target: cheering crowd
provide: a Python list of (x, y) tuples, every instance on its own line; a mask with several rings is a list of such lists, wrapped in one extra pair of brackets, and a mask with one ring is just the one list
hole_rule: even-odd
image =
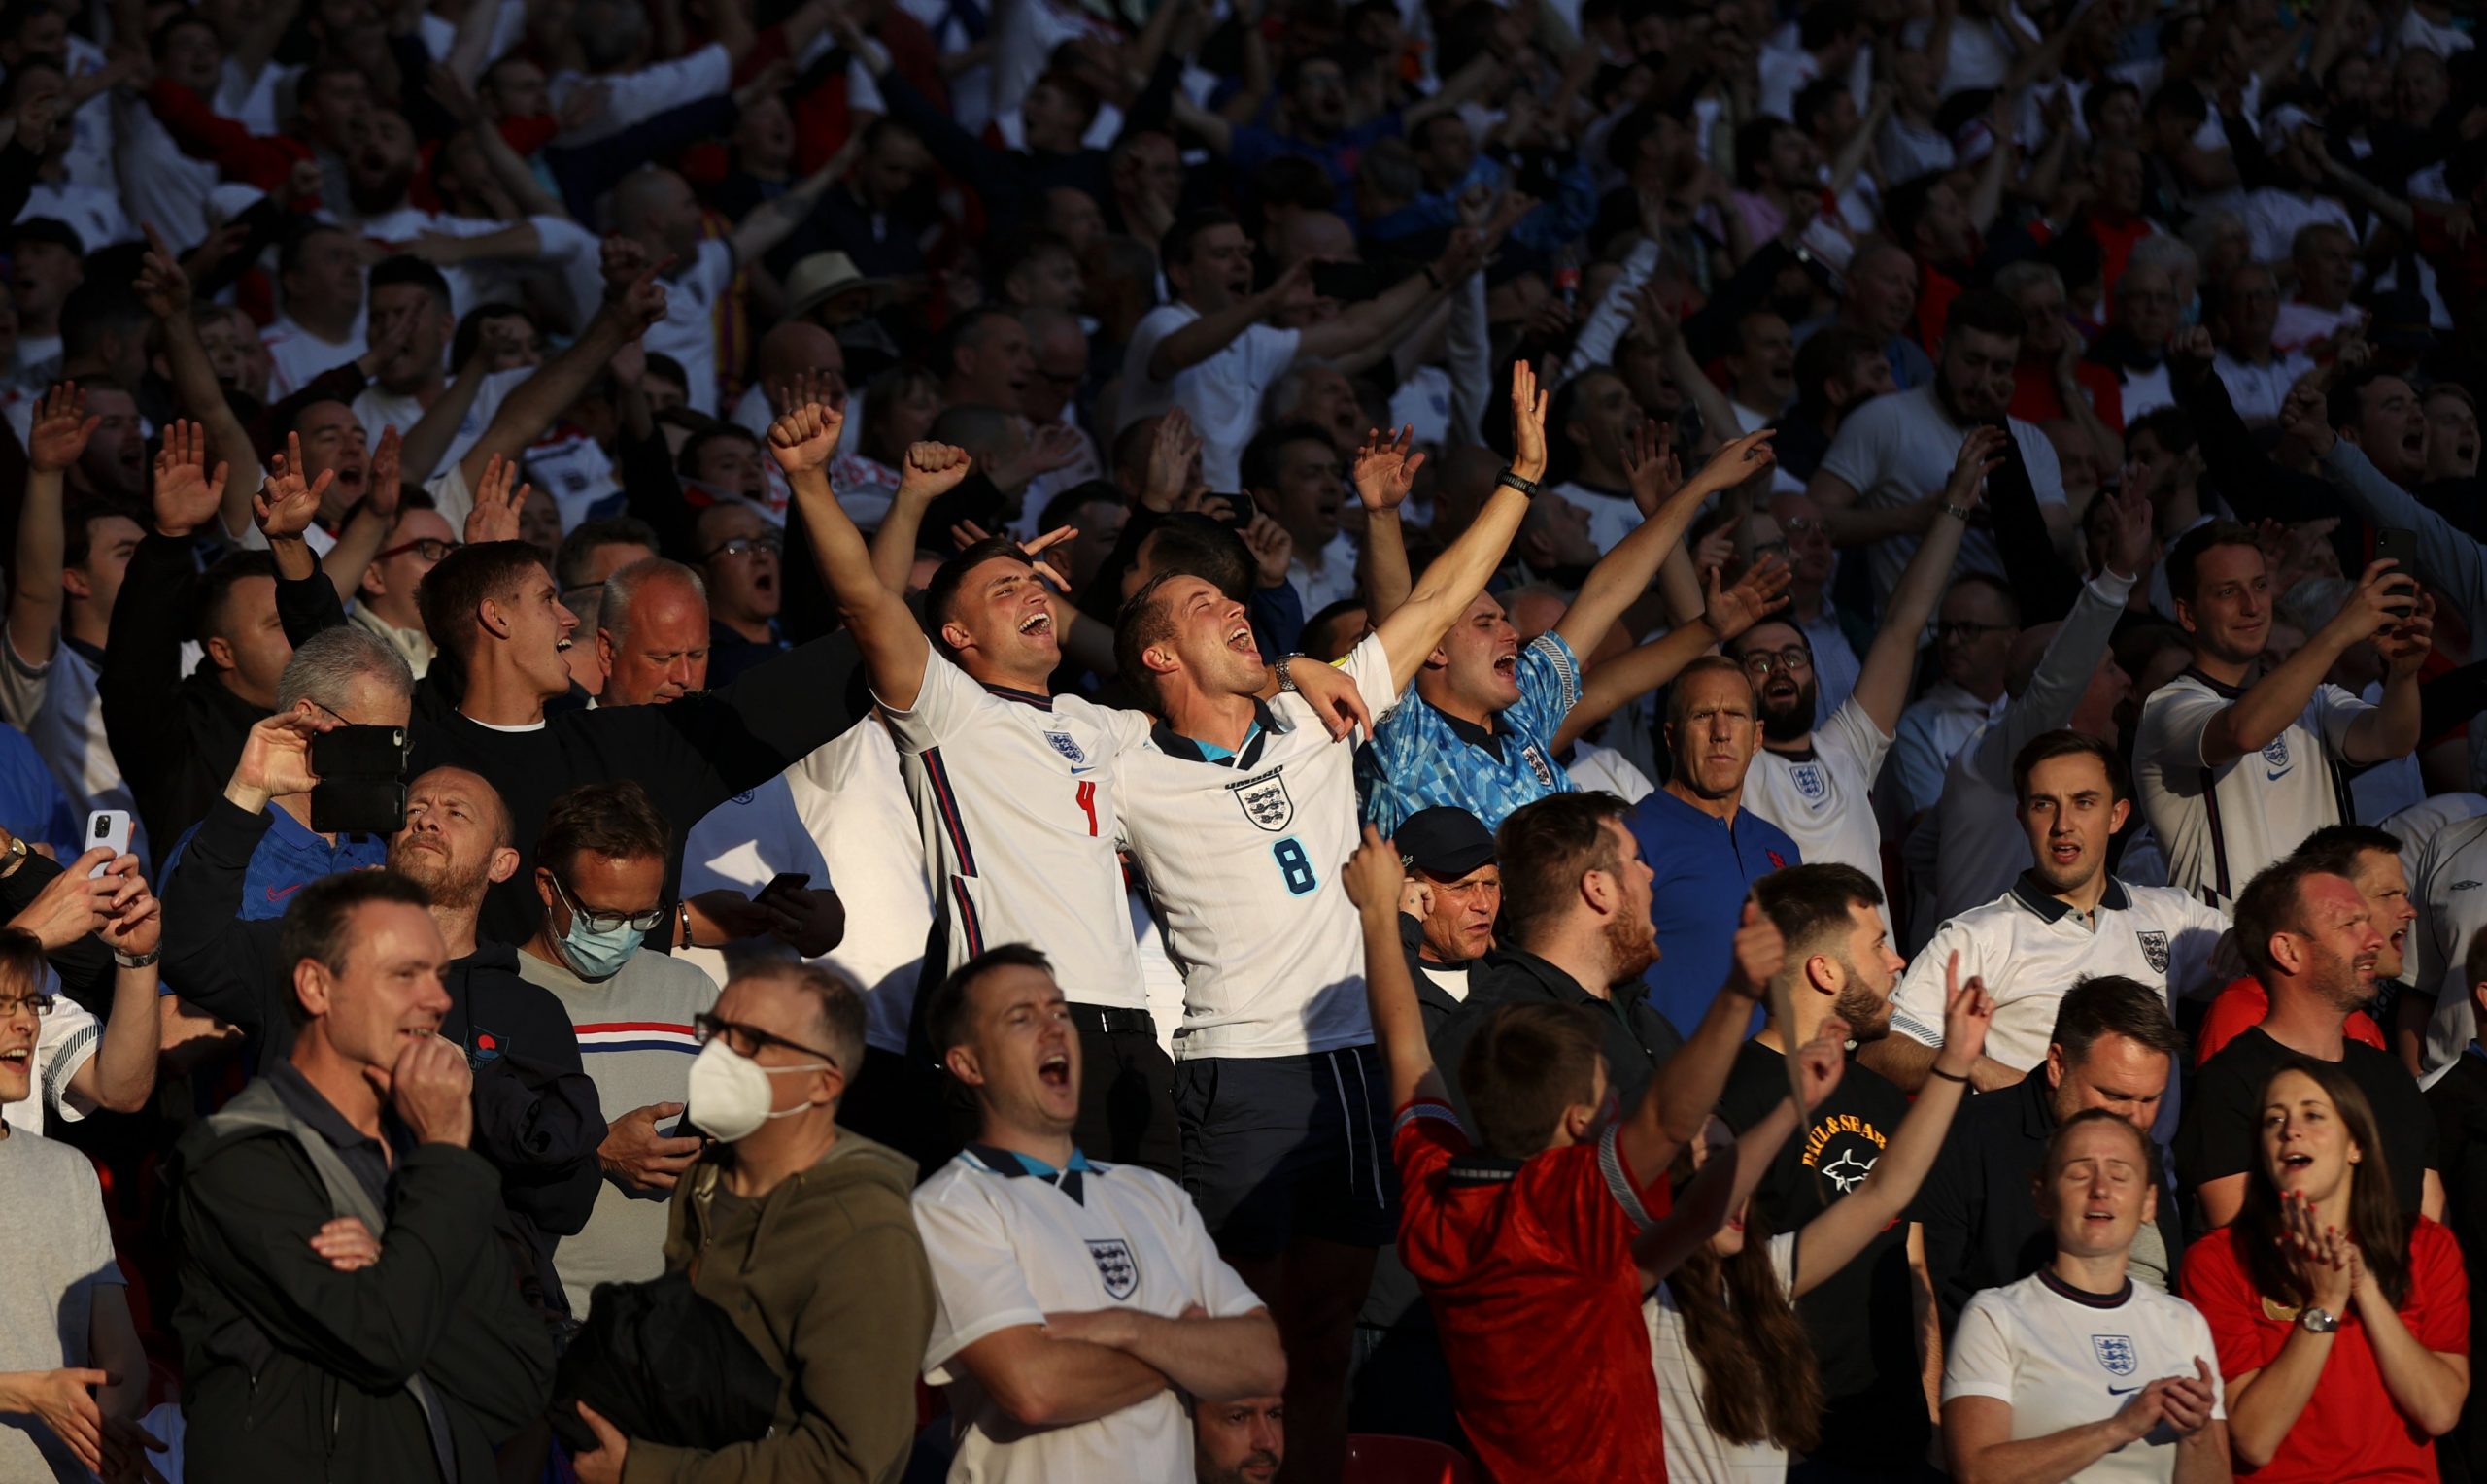
[(1683, 1483), (2487, 1480), (2467, 1274), (2487, 1242), (2487, 512), (2474, 388), (2487, 385), (2487, 85), (2467, 0), (7, 0), (0, 12), (0, 1481), (1664, 1481)]

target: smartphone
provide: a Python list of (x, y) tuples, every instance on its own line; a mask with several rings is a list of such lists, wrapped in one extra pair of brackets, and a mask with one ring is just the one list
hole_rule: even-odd
[(324, 833), (393, 834), (404, 826), (407, 787), (393, 775), (375, 777), (324, 777), (311, 791), (311, 829)]
[[(91, 813), (87, 822), (84, 850), (91, 850), (98, 847), (109, 847), (115, 860), (130, 852), (133, 820), (128, 812), (117, 810), (98, 810)], [(97, 879), (104, 875), (111, 862), (107, 861), (91, 868), (88, 879)]]
[(1321, 262), (1313, 265), (1311, 273), (1316, 295), (1341, 302), (1358, 302), (1376, 298), (1384, 287), (1380, 270), (1363, 262)]
[[(2375, 553), (2376, 558), (2394, 560), (2393, 576), (2407, 576), (2414, 581), (2417, 576), (2417, 542), (2414, 530), (2399, 527), (2387, 527), (2378, 530)], [(2405, 619), (2415, 610), (2414, 594), (2407, 600), (2393, 604), (2392, 609), (2398, 616)]]
[(370, 725), (344, 725), (316, 735), (311, 742), (311, 760), (314, 773), (322, 780), (346, 779), (397, 779), (405, 772), (409, 757), (404, 727)]
[(811, 879), (807, 872), (781, 872), (773, 876), (753, 897), (755, 904), (765, 904), (783, 894), (803, 890)]

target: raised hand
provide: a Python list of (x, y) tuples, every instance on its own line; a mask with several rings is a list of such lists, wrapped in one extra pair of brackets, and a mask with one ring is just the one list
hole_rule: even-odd
[(274, 456), (259, 491), (253, 496), (256, 523), (270, 541), (299, 539), (313, 523), (324, 494), (334, 482), (334, 470), (324, 470), (315, 482), (305, 479), (299, 434), (289, 432), (287, 452)]
[(1748, 896), (1733, 945), (1733, 962), (1725, 989), (1758, 1002), (1763, 997), (1768, 984), (1784, 966), (1786, 950), (1785, 940), (1773, 921)]
[(341, 724), (328, 715), (290, 709), (260, 720), (250, 729), (233, 774), (226, 787), (225, 797), (250, 814), (258, 814), (272, 797), (305, 793), (319, 782), (311, 760), (312, 738)]
[(2397, 624), (2379, 631), (2374, 638), (2375, 647), (2394, 678), (2414, 675), (2432, 651), (2433, 617), (2436, 609), (2433, 595), (2422, 593), (2408, 617)]
[(2196, 379), (2211, 371), (2216, 352), (2208, 327), (2197, 325), (2179, 331), (2171, 338), (2166, 358), (2174, 374), (2189, 380)]
[(36, 405), (30, 425), (27, 452), (31, 468), (40, 472), (61, 472), (77, 461), (102, 419), (85, 414), (84, 393), (73, 382), (55, 384)]
[(2336, 433), (2330, 422), (2325, 395), (2321, 389), (2311, 386), (2292, 388), (2284, 401), (2279, 419), (2283, 433), (2318, 457), (2328, 455), (2336, 439)]
[(1785, 595), (1792, 577), (1786, 561), (1773, 553), (1756, 561), (1732, 587), (1720, 590), (1719, 568), (1712, 566), (1704, 571), (1705, 601), (1703, 622), (1722, 644), (1734, 640), (1786, 601)]
[(154, 461), (153, 500), (155, 528), (165, 537), (183, 538), (215, 518), (221, 506), (230, 467), (221, 460), (210, 473), (204, 464), (208, 442), (203, 426), (179, 419), (165, 429), (163, 443)]
[(1776, 455), (1770, 441), (1775, 437), (1776, 429), (1766, 427), (1756, 432), (1743, 435), (1724, 443), (1692, 478), (1690, 487), (1705, 498), (1712, 492), (1732, 488), (1776, 464)]
[(104, 879), (117, 883), (108, 900), (109, 908), (102, 934), (109, 948), (137, 957), (156, 951), (161, 939), (160, 904), (151, 892), (134, 856), (124, 856), (109, 864)]
[(973, 468), (973, 459), (965, 450), (953, 445), (931, 441), (920, 441), (909, 445), (903, 461), (897, 497), (929, 502), (947, 492), (963, 481)]
[(386, 521), (393, 521), (397, 513), (401, 494), (402, 438), (393, 423), (385, 425), (377, 445), (372, 450), (366, 474), (366, 492), (362, 503), (370, 512)]
[(1342, 879), (1351, 902), (1361, 910), (1397, 909), (1406, 876), (1400, 854), (1394, 844), (1381, 838), (1377, 826), (1369, 823), (1363, 826), (1362, 841), (1345, 864)]
[(2102, 494), (2112, 515), (2106, 556), (2108, 570), (2138, 579), (2151, 565), (2155, 541), (2155, 510), (2149, 494), (2128, 480), (2119, 490)]
[(520, 539), (520, 513), (532, 485), (520, 485), (513, 490), (518, 471), (517, 462), (496, 455), (491, 456), (473, 492), (473, 504), (463, 523), (462, 540), (466, 546)]
[(1427, 455), (1421, 452), (1410, 453), (1414, 426), (1403, 426), (1392, 436), (1371, 428), (1353, 462), (1352, 479), (1360, 503), (1369, 512), (1393, 512), (1405, 501)]
[[(1995, 1004), (1981, 977), (1973, 976), (1964, 984), (1959, 980), (1959, 954), (1953, 951), (1946, 965), (1945, 1040), (1937, 1060), (1938, 1069), (1964, 1079), (1982, 1055)], [(1944, 1061), (1953, 1060), (1953, 1066), (1942, 1066)]]
[(2376, 637), (2399, 624), (2417, 622), (2413, 604), (2416, 593), (2416, 579), (2399, 568), (2391, 558), (2381, 558), (2368, 564), (2353, 593), (2333, 622), (2351, 639)]
[(2005, 440), (2010, 436), (2005, 429), (1993, 425), (1980, 425), (1970, 430), (1963, 438), (1944, 493), (1948, 502), (1972, 509), (1983, 491), (1985, 478), (2002, 463)]
[(1795, 1056), (1804, 1113), (1820, 1107), (1842, 1078), (1846, 1064), (1846, 1043), (1853, 1030), (1848, 1023), (1835, 1015), (1823, 1023), (1815, 1038), (1797, 1049)]
[(153, 224), (149, 223), (144, 228), (151, 250), (143, 256), (142, 269), (132, 285), (143, 304), (155, 319), (168, 320), (188, 311), (191, 303), (190, 284), (178, 256)]
[(1031, 478), (1052, 473), (1069, 466), (1079, 458), (1085, 448), (1079, 429), (1067, 424), (1051, 423), (1035, 430), (1028, 441), (1025, 467)]
[(1253, 556), (1258, 586), (1263, 589), (1276, 588), (1286, 581), (1292, 557), (1292, 538), (1284, 528), (1268, 516), (1256, 513), (1240, 533), (1244, 545)]
[(1147, 460), (1142, 503), (1161, 513), (1176, 509), (1176, 502), (1199, 484), (1202, 441), (1185, 409), (1177, 404), (1161, 418), (1153, 435)]
[(1654, 421), (1646, 421), (1635, 428), (1623, 452), (1623, 460), (1635, 504), (1646, 520), (1654, 519), (1661, 506), (1683, 487), (1683, 475), (1675, 448)]
[(771, 423), (768, 433), (769, 450), (791, 481), (824, 471), (837, 445), (844, 416), (839, 410), (807, 397), (797, 405), (792, 405)]
[(1511, 470), (1521, 479), (1533, 482), (1542, 477), (1548, 464), (1545, 433), (1548, 394), (1540, 388), (1534, 367), (1524, 358), (1515, 360), (1512, 369), (1512, 391), (1515, 455)]
[(2354, 1240), (2324, 1220), (2315, 1203), (2291, 1191), (2282, 1193), (2284, 1246), (2299, 1276), (2300, 1286), (2311, 1305), (2321, 1307), (2337, 1316), (2345, 1313), (2362, 1272)]

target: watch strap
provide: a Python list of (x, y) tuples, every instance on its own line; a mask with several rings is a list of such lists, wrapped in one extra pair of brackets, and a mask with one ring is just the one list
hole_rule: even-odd
[(1496, 485), (1512, 488), (1531, 499), (1537, 498), (1544, 489), (1542, 482), (1526, 480), (1508, 467), (1497, 476)]

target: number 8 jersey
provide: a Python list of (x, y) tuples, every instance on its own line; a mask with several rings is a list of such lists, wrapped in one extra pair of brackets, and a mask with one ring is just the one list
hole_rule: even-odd
[[(1354, 742), (1334, 742), (1321, 718), (1298, 695), (1284, 694), (1263, 705), (1240, 751), (1226, 755), (1158, 725), (1144, 747), (1121, 755), (1114, 794), (1124, 839), (1144, 874), (1149, 897), (1184, 984), (1185, 1014), (1173, 1043), (1175, 1060), (1211, 1056), (1256, 1058), (1314, 1054), (1372, 1041), (1364, 989), (1361, 927), (1342, 883), (1342, 867), (1361, 839), (1353, 773)], [(1378, 722), (1398, 700), (1388, 657), (1376, 637), (1367, 637), (1340, 662)]]

